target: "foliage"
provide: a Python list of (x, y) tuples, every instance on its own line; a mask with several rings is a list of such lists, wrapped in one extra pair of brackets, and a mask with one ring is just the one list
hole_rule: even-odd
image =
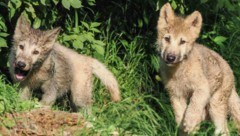
[[(87, 119), (93, 123), (93, 129), (87, 129), (78, 133), (82, 135), (90, 135), (94, 134), (107, 135), (117, 132), (123, 135), (177, 135), (177, 128), (168, 96), (164, 90), (159, 78), (158, 73), (159, 68), (158, 55), (155, 49), (156, 35), (156, 25), (159, 14), (159, 10), (163, 4), (168, 1), (156, 0), (128, 0), (124, 1), (114, 0), (109, 1), (103, 0), (7, 0), (2, 0), (0, 4), (0, 74), (6, 74), (8, 52), (10, 48), (15, 25), (18, 17), (22, 14), (28, 18), (34, 28), (47, 29), (51, 29), (58, 26), (62, 28), (58, 41), (64, 45), (75, 50), (80, 53), (92, 56), (98, 59), (107, 65), (110, 70), (116, 75), (122, 94), (122, 101), (119, 103), (112, 103), (106, 90), (102, 85), (99, 80), (94, 79), (94, 96), (93, 115)], [(219, 53), (226, 59), (233, 69), (236, 79), (237, 89), (239, 93), (240, 69), (239, 38), (240, 17), (240, 2), (232, 0), (220, 0), (216, 1), (208, 0), (194, 0), (190, 1), (178, 0), (168, 0), (178, 14), (189, 14), (195, 10), (199, 10), (202, 14), (203, 18), (203, 26), (201, 35), (198, 41)], [(0, 78), (0, 115), (4, 112), (19, 111), (35, 107), (37, 105), (30, 102), (20, 102), (16, 92), (16, 86), (11, 86), (5, 78)], [(213, 123), (205, 122), (201, 125), (201, 128), (197, 135), (212, 135), (214, 131)], [(229, 124), (232, 135), (236, 135), (236, 131), (231, 122)], [(61, 109), (66, 109), (56, 105)]]
[(7, 112), (19, 111), (23, 111), (26, 110), (31, 109), (37, 106), (37, 105), (38, 104), (33, 101), (24, 101), (20, 100), (17, 92), (16, 91), (17, 86), (13, 86), (8, 83), (7, 84), (5, 80), (4, 82), (4, 77), (2, 76), (0, 76), (0, 116)]

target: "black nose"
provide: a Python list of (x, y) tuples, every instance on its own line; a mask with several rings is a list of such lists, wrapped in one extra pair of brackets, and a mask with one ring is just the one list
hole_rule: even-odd
[(175, 55), (171, 54), (167, 54), (167, 56), (166, 60), (170, 63), (174, 62), (176, 58)]
[(26, 66), (26, 64), (24, 62), (20, 61), (18, 63), (17, 61), (17, 66), (21, 69), (25, 68)]

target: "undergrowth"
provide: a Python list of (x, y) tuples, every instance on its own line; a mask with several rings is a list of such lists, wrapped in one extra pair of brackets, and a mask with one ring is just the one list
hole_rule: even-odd
[(36, 101), (34, 100), (30, 101), (26, 101), (20, 100), (19, 95), (17, 91), (17, 85), (13, 85), (4, 80), (5, 78), (4, 76), (0, 76), (0, 115), (3, 115), (4, 113), (15, 112), (25, 111), (31, 109), (36, 108), (38, 105)]

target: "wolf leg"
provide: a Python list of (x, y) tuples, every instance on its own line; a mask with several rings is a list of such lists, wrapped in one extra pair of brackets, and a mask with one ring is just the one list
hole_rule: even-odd
[(172, 96), (171, 97), (171, 103), (173, 108), (176, 121), (177, 125), (181, 127), (182, 120), (184, 116), (185, 111), (187, 107), (187, 102), (185, 98), (184, 97)]
[(170, 98), (172, 107), (173, 107), (175, 118), (177, 124), (179, 128), (179, 135), (183, 136), (188, 134), (184, 133), (186, 132), (183, 132), (183, 125), (182, 123), (183, 119), (187, 106), (187, 102), (185, 98), (183, 96), (181, 97), (173, 95)]
[(234, 88), (233, 87), (232, 92), (230, 96), (228, 105), (230, 110), (231, 115), (236, 126), (238, 130), (238, 135), (240, 135), (240, 113), (239, 115), (240, 111), (240, 99), (236, 91), (235, 85)]
[(76, 74), (75, 77), (72, 82), (71, 89), (71, 97), (72, 101), (74, 104), (76, 109), (74, 110), (78, 110), (80, 108), (85, 108), (82, 110), (84, 110), (88, 113), (86, 114), (91, 114), (91, 108), (90, 106), (92, 102), (92, 77), (91, 73), (84, 73), (83, 71)]
[(201, 122), (204, 111), (206, 107), (206, 104), (209, 102), (210, 94), (209, 86), (207, 81), (201, 80), (203, 81), (201, 82), (206, 84), (202, 84), (196, 83), (195, 86), (193, 85), (195, 87), (195, 89), (193, 93), (191, 99), (190, 97), (190, 102), (186, 111), (184, 120), (183, 125), (185, 129), (183, 130), (188, 133), (193, 133), (198, 129), (197, 125)]
[(227, 126), (227, 122), (228, 106), (228, 102), (227, 95), (223, 93), (223, 91), (222, 90), (218, 90), (212, 97), (210, 101), (209, 113), (212, 120), (216, 128), (215, 129), (215, 135), (228, 136), (229, 134), (228, 128)]
[(20, 91), (20, 98), (23, 100), (29, 100), (32, 94), (29, 87), (23, 87)]
[(43, 92), (44, 93), (40, 102), (44, 105), (48, 105), (50, 106), (54, 104), (57, 98), (57, 90), (54, 85), (54, 82), (50, 81), (48, 81), (44, 83), (41, 88)]

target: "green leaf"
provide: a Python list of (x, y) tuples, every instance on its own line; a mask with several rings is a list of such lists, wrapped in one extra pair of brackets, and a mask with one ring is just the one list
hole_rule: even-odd
[(161, 81), (161, 77), (159, 75), (155, 75), (155, 79), (158, 81)]
[(160, 5), (159, 7), (160, 3), (161, 2), (157, 1), (156, 6), (156, 10), (154, 11), (159, 11), (160, 9)]
[(83, 42), (82, 42), (79, 40), (74, 40), (73, 43), (73, 47), (76, 49), (83, 49)]
[(180, 12), (181, 14), (185, 14), (185, 8), (182, 4), (180, 7)]
[(95, 28), (91, 28), (90, 30), (97, 33), (101, 33), (99, 32), (101, 31)]
[(3, 37), (7, 37), (9, 34), (8, 33), (0, 32), (0, 36)]
[(7, 29), (4, 19), (0, 17), (0, 30), (6, 32), (7, 32)]
[(138, 19), (138, 27), (141, 28), (143, 27), (143, 23), (142, 19)]
[(95, 49), (96, 52), (103, 56), (105, 51), (104, 49), (105, 48), (96, 44), (95, 44), (91, 46), (93, 47), (91, 48)]
[(88, 29), (91, 28), (88, 26), (90, 25), (85, 22), (81, 21), (82, 25)]
[(177, 7), (177, 5), (175, 1), (172, 1), (171, 5), (173, 9), (176, 9)]
[(40, 0), (43, 5), (46, 5), (46, 0)]
[(227, 40), (227, 38), (223, 36), (218, 36), (213, 39), (213, 40), (215, 43), (219, 45), (223, 45), (223, 42)]
[(63, 41), (69, 41), (77, 39), (78, 36), (76, 35), (63, 35)]
[(100, 46), (105, 46), (105, 43), (103, 41), (99, 40), (95, 40), (94, 43)]
[(14, 15), (16, 11), (16, 10), (13, 6), (11, 2), (9, 0), (8, 6), (10, 10), (9, 14), (10, 18), (11, 19)]
[(120, 41), (123, 46), (127, 46), (129, 43), (125, 40), (120, 40)]
[(90, 26), (91, 28), (100, 26), (102, 24), (98, 22), (94, 22), (90, 24)]
[(86, 41), (87, 40), (84, 36), (84, 34), (82, 34), (78, 36), (77, 39), (81, 41), (82, 43)]
[(31, 12), (31, 17), (34, 18), (36, 18), (35, 9), (33, 8), (33, 4), (32, 6), (29, 2), (28, 4), (28, 8), (26, 8), (26, 12), (27, 10), (30, 14)]
[(36, 30), (37, 29), (39, 28), (41, 24), (41, 20), (37, 17), (34, 19), (33, 26)]
[(58, 4), (59, 0), (53, 0), (53, 2), (56, 6)]
[(5, 39), (1, 37), (0, 38), (0, 47), (7, 47), (7, 43)]
[(81, 1), (77, 0), (70, 0), (70, 3), (73, 8), (79, 8), (83, 7)]
[(201, 4), (208, 2), (208, 0), (201, 0)]
[(17, 9), (22, 5), (22, 4), (21, 0), (12, 0), (11, 1), (14, 5), (16, 10)]
[(70, 4), (69, 0), (62, 0), (62, 3), (63, 7), (64, 7), (69, 10), (70, 10)]
[(83, 36), (87, 41), (92, 42), (94, 41), (93, 33), (86, 33), (84, 34), (83, 35)]
[(89, 0), (87, 1), (90, 6), (94, 6), (95, 4), (95, 0)]
[(38, 1), (33, 1), (30, 3), (34, 6), (39, 6), (40, 4), (40, 2)]
[(79, 33), (80, 31), (79, 27), (74, 27), (73, 30), (74, 33)]

